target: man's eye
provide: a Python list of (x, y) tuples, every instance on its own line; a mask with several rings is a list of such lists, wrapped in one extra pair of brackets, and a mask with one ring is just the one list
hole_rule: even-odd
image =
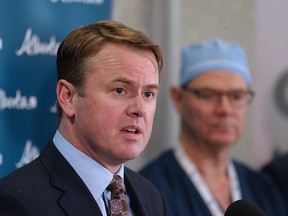
[(230, 97), (234, 100), (243, 100), (245, 98), (246, 94), (243, 92), (232, 92), (231, 94), (230, 92)]
[(116, 88), (115, 91), (117, 94), (121, 94), (125, 93), (125, 90), (122, 88)]
[(213, 92), (207, 91), (200, 91), (199, 93), (199, 97), (203, 99), (210, 99), (216, 96), (215, 95)]
[(145, 92), (144, 95), (146, 98), (150, 98), (154, 96), (154, 93), (152, 92)]

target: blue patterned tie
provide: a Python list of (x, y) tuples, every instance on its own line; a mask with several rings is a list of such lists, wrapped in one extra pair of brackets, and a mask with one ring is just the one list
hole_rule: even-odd
[(123, 179), (119, 176), (118, 175), (114, 175), (112, 180), (108, 187), (106, 188), (110, 191), (111, 191), (110, 210), (109, 215), (112, 216), (131, 216), (128, 206), (126, 202), (126, 192), (124, 183)]

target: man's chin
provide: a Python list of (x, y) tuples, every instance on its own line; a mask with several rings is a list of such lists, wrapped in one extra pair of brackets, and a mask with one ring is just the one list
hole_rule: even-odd
[(220, 146), (228, 146), (232, 145), (237, 142), (237, 138), (236, 140), (235, 136), (231, 137), (221, 137), (213, 138), (215, 139), (211, 140), (213, 144), (214, 143)]

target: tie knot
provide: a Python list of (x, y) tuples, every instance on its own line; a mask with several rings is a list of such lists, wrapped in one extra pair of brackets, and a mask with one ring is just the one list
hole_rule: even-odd
[(113, 193), (126, 193), (124, 182), (122, 178), (118, 175), (114, 175), (112, 180), (108, 186), (107, 189)]

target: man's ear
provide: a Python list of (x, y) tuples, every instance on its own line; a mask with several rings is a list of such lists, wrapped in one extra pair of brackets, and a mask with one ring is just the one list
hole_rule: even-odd
[(179, 114), (182, 114), (182, 100), (183, 94), (182, 96), (182, 91), (181, 87), (177, 86), (173, 86), (170, 88), (170, 92), (171, 98), (173, 102), (175, 107)]
[(75, 112), (74, 111), (74, 102), (73, 97), (75, 96), (76, 92), (74, 85), (63, 79), (62, 79), (58, 81), (56, 91), (58, 102), (63, 111), (68, 118), (71, 117), (73, 117)]

